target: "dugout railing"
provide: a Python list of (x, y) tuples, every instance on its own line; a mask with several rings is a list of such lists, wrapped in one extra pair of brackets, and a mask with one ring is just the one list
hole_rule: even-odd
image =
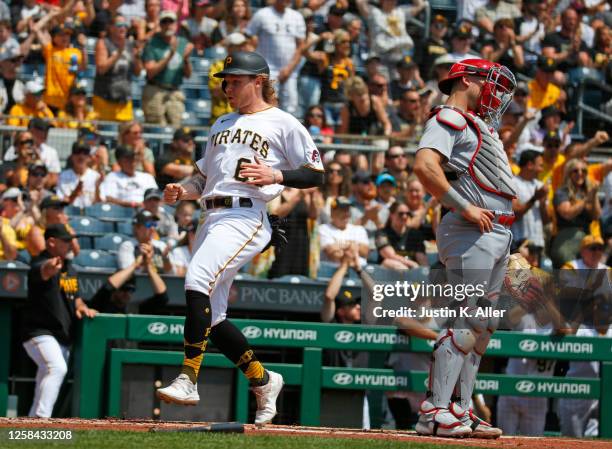
[[(390, 369), (362, 368), (345, 368), (322, 366), (322, 352), (326, 349), (383, 352), (396, 351), (431, 352), (431, 342), (398, 334), (396, 327), (383, 326), (350, 325), (237, 319), (233, 321), (249, 339), (254, 347), (303, 348), (302, 364), (265, 364), (284, 375), (286, 384), (300, 386), (300, 424), (315, 426), (319, 424), (322, 389), (347, 389), (377, 391), (392, 390), (426, 391), (426, 371), (396, 372)], [(180, 317), (134, 315), (102, 315), (84, 322), (76, 350), (73, 414), (84, 418), (97, 418), (105, 416), (120, 416), (122, 369), (128, 364), (161, 365), (181, 365), (183, 352), (140, 349), (119, 349), (109, 347), (110, 340), (124, 340), (140, 342), (182, 344), (184, 319)], [(488, 356), (529, 358), (601, 362), (600, 379), (479, 374), (476, 388), (478, 392), (491, 395), (588, 399), (600, 399), (600, 437), (612, 438), (612, 339), (573, 336), (555, 337), (499, 331), (493, 335), (487, 351)], [(243, 375), (236, 375), (235, 420), (245, 422), (248, 416), (248, 385)], [(230, 369), (235, 367), (220, 354), (205, 354), (203, 365)]]

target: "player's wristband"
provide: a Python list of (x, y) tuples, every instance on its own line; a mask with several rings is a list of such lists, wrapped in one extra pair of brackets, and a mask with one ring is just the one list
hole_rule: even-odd
[(464, 198), (451, 186), (448, 191), (443, 194), (439, 201), (447, 208), (453, 209), (461, 213), (469, 206), (469, 202)]
[(283, 178), (282, 185), (301, 189), (322, 186), (324, 182), (324, 173), (305, 167), (301, 167), (295, 170), (281, 170)]

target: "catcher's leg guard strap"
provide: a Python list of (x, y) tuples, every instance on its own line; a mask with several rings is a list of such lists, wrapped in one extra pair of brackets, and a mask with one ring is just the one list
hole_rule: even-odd
[(213, 327), (210, 336), (213, 343), (221, 352), (237, 366), (241, 369), (251, 384), (256, 386), (266, 384), (268, 380), (268, 375), (263, 366), (258, 360), (250, 346), (247, 340), (239, 329), (227, 319)]
[(196, 383), (199, 371), (206, 348), (209, 335), (211, 331), (211, 307), (209, 295), (193, 290), (186, 290), (186, 304), (187, 306), (184, 330), (184, 359), (181, 372), (189, 376), (190, 380), (194, 383)]

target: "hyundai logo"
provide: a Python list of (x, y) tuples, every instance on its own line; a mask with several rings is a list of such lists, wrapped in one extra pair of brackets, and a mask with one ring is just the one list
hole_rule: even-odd
[(518, 382), (517, 382), (515, 386), (515, 388), (518, 392), (525, 393), (529, 393), (533, 392), (536, 388), (536, 384), (533, 382), (529, 380), (522, 380)]
[(534, 352), (538, 350), (539, 346), (538, 342), (534, 340), (530, 339), (525, 339), (527, 340), (522, 340), (519, 344), (520, 351), (521, 350), (525, 352)]
[(355, 336), (353, 332), (346, 330), (342, 330), (335, 333), (334, 338), (336, 342), (345, 344), (350, 343), (355, 340)]
[(333, 382), (338, 385), (348, 385), (352, 383), (353, 381), (353, 375), (343, 372), (339, 372), (341, 373), (336, 373), (333, 377)]
[(241, 330), (244, 336), (248, 339), (255, 339), (261, 337), (262, 333), (262, 331), (259, 327), (255, 326), (247, 326)]
[(147, 326), (148, 332), (154, 335), (162, 335), (167, 333), (168, 331), (168, 325), (162, 322), (152, 322)]

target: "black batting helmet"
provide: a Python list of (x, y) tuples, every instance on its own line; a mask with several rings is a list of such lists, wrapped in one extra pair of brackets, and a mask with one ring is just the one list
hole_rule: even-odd
[(240, 52), (235, 52), (225, 58), (223, 70), (213, 75), (218, 78), (223, 78), (227, 75), (269, 75), (270, 73), (269, 66), (263, 57), (257, 53), (253, 52), (248, 52), (238, 51)]

